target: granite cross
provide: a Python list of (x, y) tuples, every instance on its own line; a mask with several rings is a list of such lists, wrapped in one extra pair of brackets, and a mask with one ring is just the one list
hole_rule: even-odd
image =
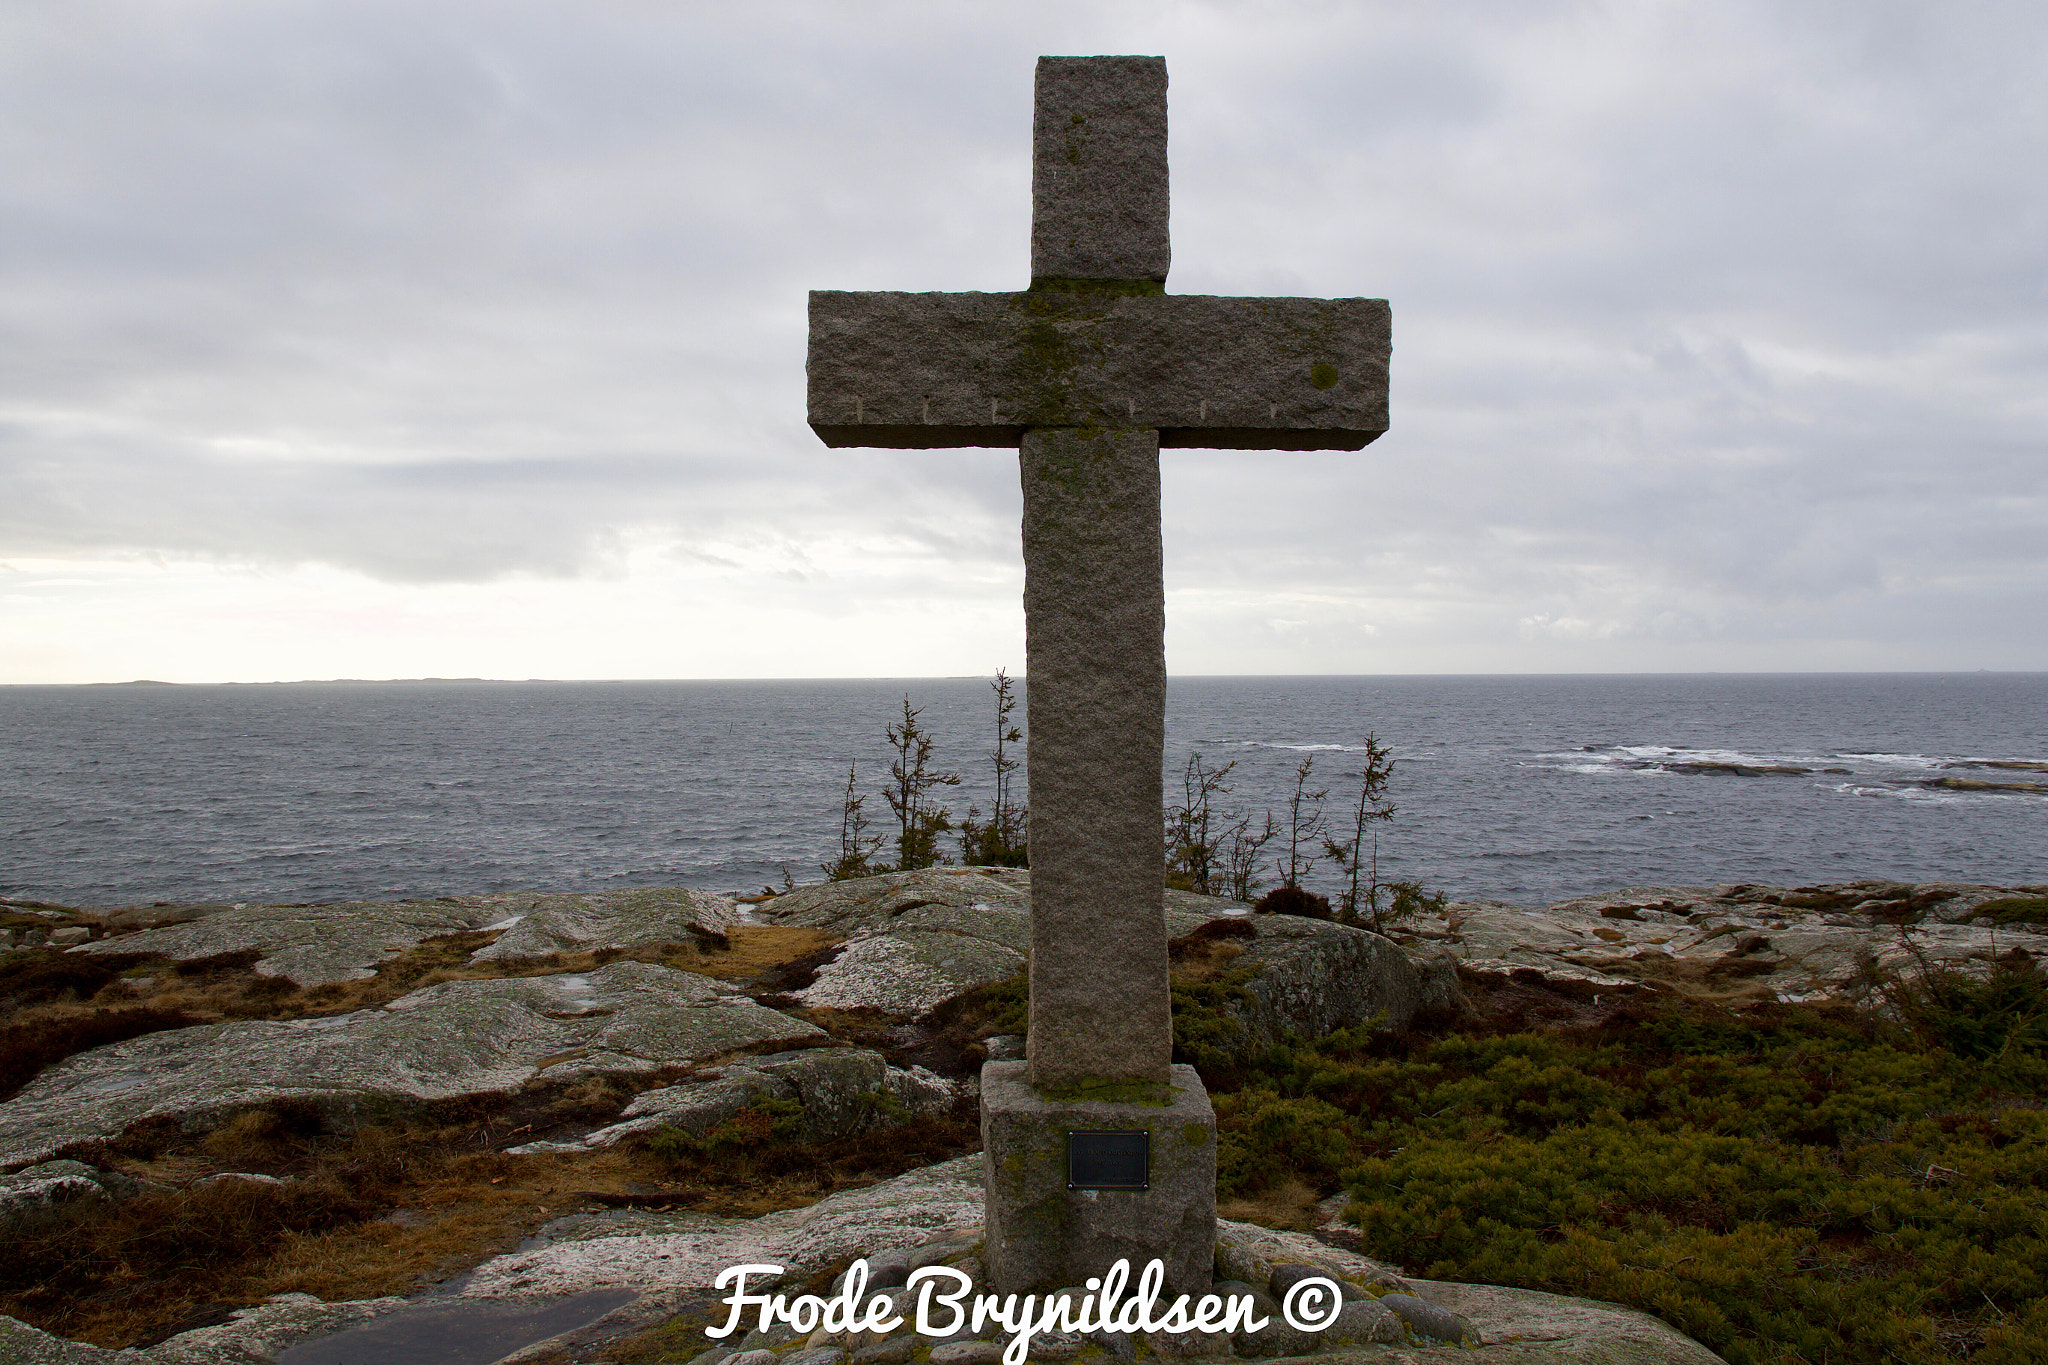
[(812, 292), (807, 367), (809, 424), (829, 447), (1019, 447), (1023, 495), (1031, 908), (1027, 1077), (1038, 1091), (1105, 1095), (1169, 1081), (1172, 1035), (1163, 907), (1162, 771), (1165, 681), (1159, 449), (1166, 447), (1356, 451), (1386, 429), (1390, 313), (1385, 300), (1166, 295), (1169, 247), (1165, 60), (1156, 56), (1041, 57), (1036, 76), (1030, 290), (1019, 293)]

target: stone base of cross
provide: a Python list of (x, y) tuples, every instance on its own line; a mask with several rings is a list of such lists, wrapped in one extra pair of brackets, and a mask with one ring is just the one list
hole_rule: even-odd
[(1386, 429), (1390, 312), (1384, 300), (1170, 296), (1165, 61), (1160, 57), (1040, 58), (1034, 119), (1032, 288), (1020, 294), (811, 293), (808, 422), (828, 446), (1017, 447), (1023, 492), (1032, 940), (1027, 1061), (986, 1064), (982, 1076), (988, 1263), (997, 1293), (1040, 1291), (1081, 1284), (1120, 1258), (1164, 1261), (1173, 1293), (1206, 1288), (1213, 1254), (1216, 1149), (1214, 1112), (1192, 1067), (1175, 1066), (1163, 901), (1162, 767), (1165, 681), (1159, 449), (1166, 447), (1356, 451)]

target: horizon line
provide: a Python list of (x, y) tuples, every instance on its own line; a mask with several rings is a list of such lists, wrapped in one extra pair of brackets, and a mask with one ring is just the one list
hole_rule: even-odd
[[(181, 682), (146, 678), (84, 682), (4, 682), (0, 688), (53, 687), (86, 688), (135, 687), (247, 687), (337, 685), (462, 684), (520, 685), (533, 684), (791, 683), (928, 682), (987, 680), (995, 675), (991, 673), (924, 675), (630, 677), (539, 677), (427, 676), (376, 678), (352, 677), (250, 680), (226, 679)], [(1847, 677), (1922, 676), (1927, 677), (2028, 676), (2048, 674), (2048, 669), (2006, 668), (1944, 669), (1886, 669), (1559, 670), (1526, 672), (1461, 672), (1197, 673), (1169, 674), (1168, 681), (1236, 679), (1553, 678), (1692, 677)], [(1008, 673), (1012, 681), (1028, 681), (1028, 673)]]

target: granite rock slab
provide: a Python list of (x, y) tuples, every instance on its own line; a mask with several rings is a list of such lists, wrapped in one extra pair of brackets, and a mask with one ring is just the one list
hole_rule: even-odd
[[(1614, 1304), (1506, 1287), (1456, 1284), (1403, 1277), (1392, 1269), (1302, 1233), (1278, 1231), (1219, 1218), (1217, 1226), (1217, 1278), (1265, 1285), (1277, 1267), (1303, 1264), (1379, 1299), (1388, 1294), (1407, 1296), (1471, 1323), (1484, 1345), (1456, 1348), (1456, 1359), (1482, 1365), (1723, 1365), (1718, 1355), (1656, 1317)], [(1330, 1345), (1327, 1341), (1318, 1352), (1281, 1359), (1388, 1362), (1387, 1346)], [(1428, 1347), (1433, 1343), (1417, 1339), (1412, 1346)]]
[(919, 1016), (981, 985), (1010, 978), (1025, 966), (1026, 956), (1002, 944), (959, 933), (909, 929), (851, 940), (834, 960), (819, 969), (815, 982), (793, 994), (804, 1006), (875, 1009), (891, 1015)]
[[(91, 953), (161, 953), (178, 961), (249, 951), (259, 954), (254, 969), (261, 974), (286, 978), (303, 987), (370, 978), (381, 963), (428, 938), (496, 928), (501, 935), (473, 955), (485, 961), (688, 939), (700, 932), (719, 933), (740, 921), (737, 906), (729, 899), (683, 888), (641, 888), (578, 895), (514, 893), (391, 902), (345, 902), (322, 905), (237, 905), (215, 908), (198, 917), (103, 939), (72, 950)], [(167, 907), (165, 917), (176, 916), (177, 907)]]
[(1021, 955), (1029, 950), (1028, 903), (1030, 880), (1027, 870), (989, 867), (937, 867), (906, 873), (890, 873), (802, 887), (754, 905), (752, 914), (759, 922), (815, 928), (845, 938), (908, 930), (944, 932), (974, 937), (1006, 947)]
[(835, 1194), (809, 1207), (772, 1213), (756, 1219), (732, 1219), (690, 1212), (660, 1213), (632, 1211), (558, 1219), (540, 1232), (538, 1245), (484, 1262), (466, 1282), (464, 1294), (486, 1298), (515, 1293), (560, 1293), (588, 1287), (709, 1288), (723, 1269), (742, 1262), (780, 1264), (802, 1279), (841, 1260), (915, 1246), (944, 1231), (974, 1227), (983, 1217), (979, 1155), (933, 1165), (865, 1188)]
[(1414, 1279), (1411, 1292), (1426, 1303), (1472, 1322), (1487, 1344), (1458, 1351), (1456, 1359), (1478, 1365), (1668, 1365), (1725, 1365), (1720, 1356), (1655, 1316), (1610, 1303), (1513, 1288)]
[(260, 974), (285, 978), (303, 987), (370, 978), (380, 963), (428, 938), (477, 930), (505, 915), (487, 897), (443, 901), (351, 902), (305, 906), (235, 905), (191, 920), (104, 939), (71, 950), (83, 953), (159, 953), (180, 961), (253, 951), (259, 955), (254, 968)]
[(822, 1029), (756, 1003), (712, 979), (652, 964), (620, 960), (589, 973), (447, 982), (416, 991), (384, 1006), (338, 1016), (280, 1021), (234, 1021), (155, 1033), (81, 1053), (51, 1068), (0, 1108), (0, 1166), (39, 1159), (76, 1140), (112, 1136), (136, 1120), (168, 1114), (199, 1130), (237, 1108), (284, 1099), (312, 1100), (342, 1127), (435, 1099), (472, 1094), (513, 1094), (531, 1080), (565, 1080), (601, 1073), (632, 1073), (716, 1058), (734, 1051), (823, 1039)]
[(267, 1365), (292, 1346), (396, 1312), (405, 1306), (405, 1300), (395, 1297), (336, 1303), (324, 1302), (307, 1294), (274, 1295), (267, 1303), (234, 1312), (227, 1322), (187, 1331), (149, 1348), (108, 1349), (51, 1335), (9, 1317), (0, 1316), (0, 1361), (10, 1365)]
[(1413, 1292), (1412, 1284), (1393, 1268), (1352, 1251), (1327, 1244), (1304, 1232), (1269, 1229), (1259, 1225), (1218, 1218), (1216, 1225), (1216, 1278), (1256, 1286), (1269, 1286), (1277, 1268), (1294, 1265), (1309, 1266), (1336, 1279), (1379, 1292)]
[(760, 1099), (783, 1100), (803, 1105), (807, 1139), (828, 1140), (886, 1129), (922, 1114), (942, 1111), (973, 1088), (973, 1081), (952, 1082), (922, 1067), (900, 1068), (889, 1064), (878, 1052), (863, 1048), (813, 1048), (755, 1056), (702, 1071), (688, 1083), (645, 1091), (633, 1098), (617, 1121), (572, 1142), (537, 1142), (510, 1149), (514, 1152), (601, 1150), (636, 1134), (671, 1126), (700, 1137)]
[(1483, 900), (1451, 903), (1443, 914), (1410, 921), (1390, 931), (1418, 963), (1447, 959), (1482, 978), (1524, 975), (1580, 992), (1625, 994), (1649, 988), (1794, 1001), (1862, 998), (1874, 977), (1914, 974), (1930, 964), (1974, 973), (1988, 971), (1992, 960), (2020, 948), (2038, 963), (2048, 954), (2048, 933), (2025, 925), (1994, 926), (1975, 912), (1988, 901), (2042, 890), (1945, 883), (1854, 882), (1797, 888), (1762, 886), (1644, 886), (1579, 898), (1540, 908)]

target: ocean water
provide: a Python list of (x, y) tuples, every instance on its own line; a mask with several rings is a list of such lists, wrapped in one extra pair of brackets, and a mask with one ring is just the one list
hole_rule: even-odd
[[(0, 895), (95, 907), (170, 901), (289, 902), (679, 884), (730, 892), (816, 878), (837, 849), (841, 792), (853, 762), (877, 831), (887, 826), (885, 729), (907, 696), (936, 740), (936, 765), (963, 775), (942, 797), (956, 815), (991, 798), (992, 691), (985, 678), (816, 682), (449, 682), (0, 688)], [(2048, 760), (2048, 674), (1185, 678), (1169, 685), (1167, 792), (1174, 795), (1188, 754), (1235, 765), (1222, 806), (1281, 815), (1296, 765), (1312, 756), (1311, 788), (1328, 786), (1332, 815), (1355, 795), (1359, 747), (1370, 732), (1394, 752), (1393, 820), (1381, 827), (1381, 876), (1532, 905), (1636, 883), (1802, 883), (1871, 877), (2048, 883), (2048, 794), (1941, 790), (1923, 784), (1940, 776), (2048, 784), (2048, 773), (1957, 765)], [(1746, 776), (1672, 769), (1682, 763), (1809, 768), (1808, 772)]]

